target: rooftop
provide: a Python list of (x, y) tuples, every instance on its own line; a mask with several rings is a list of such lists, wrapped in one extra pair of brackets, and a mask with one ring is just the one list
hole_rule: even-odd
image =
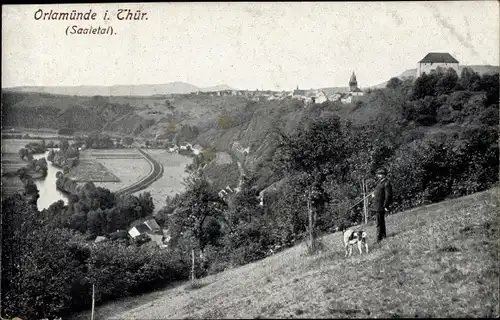
[(146, 224), (142, 223), (134, 227), (139, 231), (139, 233), (143, 234), (142, 233), (150, 231), (150, 230)]
[(426, 55), (423, 59), (418, 62), (421, 63), (459, 63), (459, 61), (457, 60), (452, 56), (448, 53), (443, 53), (431, 52)]

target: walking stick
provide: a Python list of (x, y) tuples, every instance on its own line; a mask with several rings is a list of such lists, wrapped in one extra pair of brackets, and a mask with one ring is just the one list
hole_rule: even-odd
[(91, 320), (94, 320), (94, 315), (95, 299), (95, 286), (96, 285), (92, 284), (92, 307), (91, 316)]

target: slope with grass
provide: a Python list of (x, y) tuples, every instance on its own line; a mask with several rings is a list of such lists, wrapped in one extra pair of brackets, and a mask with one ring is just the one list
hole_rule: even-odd
[[(498, 207), (500, 189), (496, 188), (484, 192), (391, 215), (387, 218), (388, 238), (379, 245), (374, 242), (376, 229), (372, 222), (362, 228), (369, 233), (370, 254), (359, 256), (356, 249), (352, 257), (344, 259), (340, 233), (328, 234), (321, 238), (323, 248), (321, 252), (312, 256), (306, 255), (305, 244), (301, 244), (263, 260), (201, 279), (195, 286), (185, 283), (169, 289), (111, 303), (97, 308), (96, 317), (104, 319), (228, 318), (291, 317), (342, 318), (347, 317), (499, 317)], [(89, 313), (82, 313), (73, 318), (78, 319), (88, 318)]]

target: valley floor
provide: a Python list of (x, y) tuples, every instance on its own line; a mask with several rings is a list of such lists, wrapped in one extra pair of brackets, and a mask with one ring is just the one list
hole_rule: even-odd
[(152, 196), (155, 207), (155, 213), (165, 205), (167, 196), (173, 196), (184, 191), (183, 179), (189, 175), (185, 171), (185, 166), (192, 163), (192, 158), (175, 153), (171, 153), (164, 149), (141, 149), (156, 160), (163, 166), (164, 170), (162, 177), (161, 177), (146, 188), (138, 192), (137, 194), (145, 192), (149, 192)]
[[(344, 258), (340, 233), (328, 234), (321, 239), (325, 250), (311, 257), (305, 254), (305, 244), (298, 245), (266, 259), (198, 280), (200, 288), (189, 290), (189, 283), (183, 283), (171, 288), (137, 297), (128, 298), (101, 306), (96, 309), (96, 319), (240, 318), (286, 318), (290, 317), (311, 318), (446, 317), (499, 317), (499, 265), (498, 230), (499, 188), (469, 196), (431, 205), (392, 215), (387, 218), (388, 238), (379, 245), (375, 244), (376, 230), (372, 223), (362, 228), (369, 234), (370, 254), (360, 256), (356, 249), (352, 257)], [(77, 319), (90, 318), (89, 311), (73, 317)]]

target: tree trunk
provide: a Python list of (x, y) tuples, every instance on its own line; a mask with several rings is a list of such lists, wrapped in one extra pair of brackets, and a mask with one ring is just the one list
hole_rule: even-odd
[(191, 252), (192, 260), (191, 277), (191, 281), (194, 281), (195, 279), (195, 259), (194, 248), (192, 248)]
[(316, 242), (314, 228), (315, 221), (314, 220), (314, 215), (312, 205), (312, 196), (311, 192), (309, 192), (307, 202), (308, 211), (309, 229), (309, 251), (310, 253), (314, 253), (316, 248)]
[(92, 305), (91, 316), (91, 320), (95, 319), (94, 318), (95, 302), (95, 286), (96, 285), (92, 284)]
[(367, 190), (365, 181), (363, 178), (362, 182), (363, 196), (363, 211), (365, 220), (365, 224), (369, 223), (368, 222), (368, 200), (366, 197), (366, 192)]

